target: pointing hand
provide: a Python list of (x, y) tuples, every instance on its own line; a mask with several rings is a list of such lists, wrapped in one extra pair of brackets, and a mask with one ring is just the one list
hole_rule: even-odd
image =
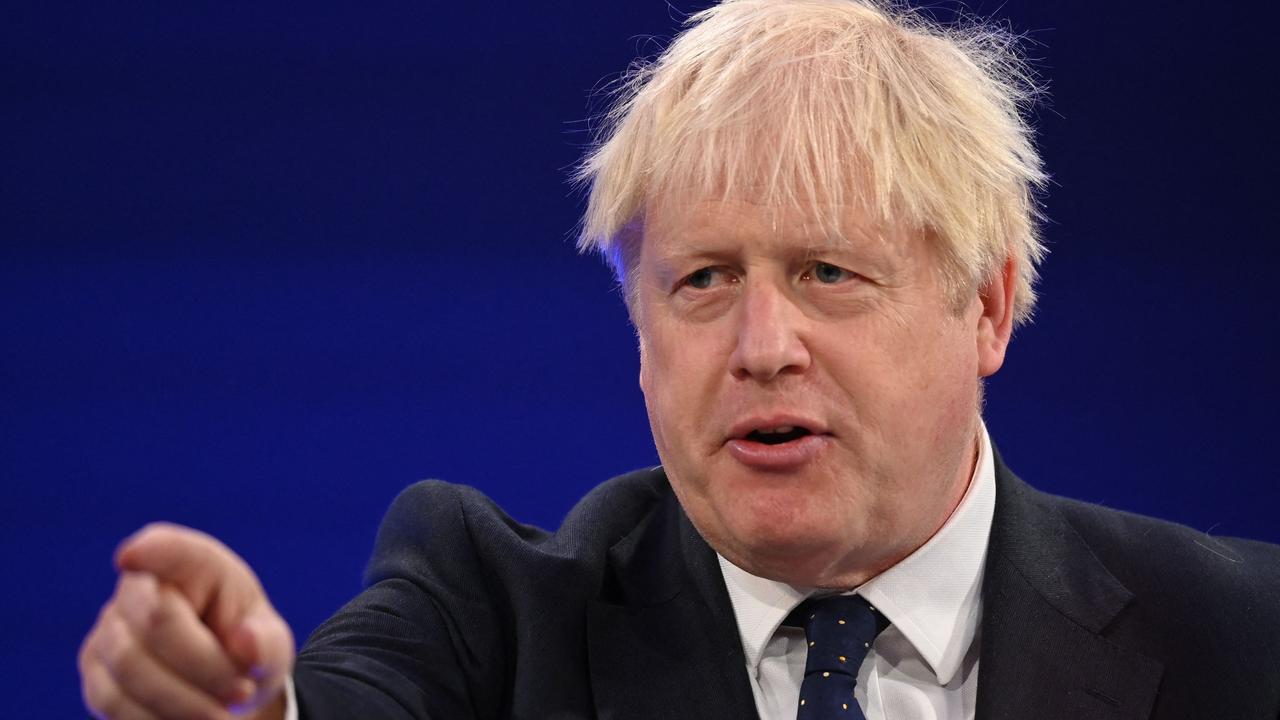
[(120, 573), (116, 589), (80, 648), (79, 663), (84, 701), (95, 717), (113, 720), (197, 718), (222, 719), (237, 713), (254, 713), (255, 718), (283, 718), (284, 703), (282, 690), (294, 659), (294, 640), (289, 627), (269, 602), (256, 576), (243, 560), (215, 538), (182, 526), (160, 523), (147, 526), (123, 542), (114, 558)]

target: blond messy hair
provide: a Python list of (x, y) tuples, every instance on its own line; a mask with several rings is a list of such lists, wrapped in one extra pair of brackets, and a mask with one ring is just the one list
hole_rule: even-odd
[(838, 205), (857, 204), (879, 221), (928, 231), (939, 243), (949, 284), (957, 297), (996, 274), (1009, 258), (1016, 263), (1015, 322), (1026, 322), (1034, 308), (1036, 267), (1045, 254), (1035, 193), (1046, 181), (1024, 112), (1037, 92), (1009, 33), (989, 26), (941, 26), (908, 9), (877, 0), (728, 0), (689, 17), (684, 30), (654, 62), (632, 66), (593, 146), (577, 170), (576, 179), (590, 186), (578, 247), (598, 251), (610, 262), (633, 307), (635, 262), (647, 204), (661, 195), (728, 198), (745, 187), (762, 193), (768, 206), (802, 207), (828, 228), (837, 228)]

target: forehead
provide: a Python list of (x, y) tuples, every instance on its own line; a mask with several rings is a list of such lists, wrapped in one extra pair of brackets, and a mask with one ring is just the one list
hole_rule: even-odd
[(662, 255), (695, 254), (705, 250), (725, 250), (743, 247), (762, 249), (801, 249), (812, 252), (838, 251), (895, 255), (908, 250), (920, 233), (902, 225), (877, 221), (872, 214), (859, 205), (818, 202), (799, 202), (779, 203), (755, 193), (738, 193), (731, 197), (691, 198), (670, 195), (659, 196), (647, 204), (642, 226), (645, 247)]

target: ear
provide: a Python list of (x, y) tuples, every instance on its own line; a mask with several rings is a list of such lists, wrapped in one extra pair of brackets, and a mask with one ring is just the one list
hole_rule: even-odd
[(1017, 278), (1016, 262), (1009, 257), (1000, 269), (980, 288), (978, 298), (982, 312), (977, 319), (976, 338), (979, 376), (989, 377), (999, 370), (1003, 363), (1007, 347), (1011, 337), (1013, 322), (1014, 295)]
[(639, 355), (639, 371), (638, 380), (641, 391), (646, 395), (648, 394), (649, 374), (648, 367), (647, 346), (642, 332), (637, 331), (637, 335)]

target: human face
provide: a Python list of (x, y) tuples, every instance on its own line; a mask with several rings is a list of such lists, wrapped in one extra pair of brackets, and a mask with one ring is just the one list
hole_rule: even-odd
[(855, 207), (840, 207), (837, 232), (825, 232), (810, 213), (754, 203), (747, 199), (663, 202), (661, 198), (650, 205), (643, 226), (634, 309), (641, 342), (641, 382), (658, 453), (681, 504), (704, 538), (729, 561), (756, 575), (805, 586), (854, 587), (910, 554), (942, 526), (965, 492), (976, 458), (980, 378), (998, 369), (1008, 337), (1011, 264), (991, 283), (970, 293), (962, 308), (944, 286), (939, 255), (925, 233), (875, 225)]

